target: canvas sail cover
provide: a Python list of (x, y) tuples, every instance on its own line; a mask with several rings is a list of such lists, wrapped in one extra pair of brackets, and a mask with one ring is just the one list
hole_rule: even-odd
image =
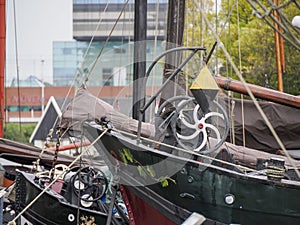
[[(59, 125), (60, 128), (80, 131), (82, 122), (86, 120), (92, 121), (96, 119), (101, 119), (104, 115), (111, 121), (115, 128), (137, 134), (138, 121), (114, 109), (111, 105), (89, 93), (85, 88), (80, 88), (74, 98), (69, 104), (63, 113)], [(243, 121), (246, 147), (272, 153), (276, 153), (280, 148), (277, 142), (271, 133), (265, 122), (259, 113), (252, 101), (246, 100), (242, 101), (238, 99), (230, 99), (230, 102), (234, 101), (234, 106), (233, 110), (228, 108), (230, 104), (228, 98), (224, 97), (228, 115), (230, 120), (230, 124), (234, 124), (234, 130), (235, 144), (243, 147)], [(290, 107), (273, 103), (261, 101), (259, 103), (287, 150), (300, 150), (300, 109)], [(142, 135), (146, 137), (155, 138), (155, 129), (153, 124), (147, 123), (142, 123)], [(242, 114), (242, 105), (244, 109), (244, 122)], [(233, 131), (231, 129), (231, 137)]]
[[(121, 113), (113, 108), (111, 105), (89, 93), (83, 86), (77, 92), (73, 100), (69, 104), (66, 109), (62, 114), (62, 116), (58, 126), (63, 129), (69, 129), (75, 131), (81, 131), (81, 126), (84, 121), (93, 121), (96, 119), (100, 120), (102, 117), (106, 117), (112, 122), (113, 126), (117, 129), (124, 130), (133, 133), (137, 133), (138, 121), (131, 118), (126, 115)], [(142, 127), (141, 134), (145, 137), (155, 137), (155, 130), (153, 125), (148, 123), (142, 123)]]
[[(280, 148), (277, 142), (271, 133), (264, 120), (261, 116), (253, 102), (249, 100), (242, 101), (238, 99), (231, 99), (234, 101), (233, 116), (235, 144), (239, 145), (243, 145), (243, 118), (242, 111), (244, 111), (244, 119), (245, 139), (246, 147), (247, 147), (272, 153), (276, 153)], [(300, 150), (300, 109), (264, 101), (260, 101), (259, 104), (269, 120), (287, 150)], [(231, 117), (231, 110), (227, 109), (227, 111), (230, 119)], [(232, 101), (229, 104), (226, 98), (227, 108), (229, 105), (233, 106)]]

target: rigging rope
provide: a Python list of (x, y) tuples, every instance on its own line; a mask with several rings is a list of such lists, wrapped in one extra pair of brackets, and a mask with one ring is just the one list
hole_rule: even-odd
[(203, 11), (201, 11), (202, 15), (203, 15), (208, 26), (211, 31), (218, 42), (226, 57), (228, 59), (237, 75), (247, 91), (248, 95), (250, 96), (253, 101), (254, 104), (258, 110), (260, 114), (266, 123), (267, 126), (270, 130), (272, 134), (281, 148), (292, 165), (298, 177), (300, 178), (300, 173), (294, 162), (277, 134), (269, 120), (256, 99), (255, 98), (252, 92), (246, 83), (243, 77), (239, 71), (233, 60), (229, 54), (224, 46), (223, 42), (222, 42), (217, 34), (214, 30), (210, 22), (205, 15)]
[[(84, 67), (86, 58), (90, 48), (96, 35), (97, 30), (98, 31), (103, 18), (101, 16), (97, 24), (96, 28), (88, 45), (87, 49), (86, 49), (84, 54), (83, 57), (80, 70), (78, 68), (75, 72), (75, 74), (72, 82), (70, 86), (62, 104), (61, 109), (64, 109), (65, 106), (67, 101), (67, 97), (70, 96), (71, 91), (73, 86), (75, 85), (77, 79), (78, 82), (79, 75), (82, 74), (84, 75), (83, 70), (84, 72)], [(110, 5), (111, 0), (109, 0), (105, 6), (105, 7), (103, 11), (104, 14), (107, 10), (109, 3)], [(59, 116), (58, 115), (54, 123), (53, 124), (52, 128), (50, 130), (55, 128), (56, 125), (58, 120), (59, 120)]]
[(16, 61), (17, 77), (17, 81), (18, 99), (18, 109), (19, 121), (19, 125), (20, 137), (22, 133), (21, 120), (21, 111), (20, 94), (20, 87), (19, 80), (20, 82), (19, 69), (18, 52), (17, 38), (17, 34), (16, 17), (16, 13), (15, 0), (13, 2), (13, 8), (14, 20), (14, 24), (15, 46)]
[(126, 0), (126, 2), (124, 3), (122, 8), (109, 34), (104, 43), (104, 44), (101, 49), (97, 57), (94, 62), (93, 62), (90, 70), (89, 70), (87, 75), (86, 76), (85, 80), (82, 82), (85, 83), (87, 82), (90, 75), (93, 71), (96, 65), (96, 64), (100, 58), (104, 49), (106, 46), (111, 36), (123, 13), (124, 12), (127, 5), (129, 1), (130, 0)]
[[(96, 31), (97, 32), (102, 21), (102, 17), (101, 16), (96, 27), (96, 29), (93, 34), (88, 46), (84, 54), (83, 59), (81, 65), (81, 69), (79, 70), (78, 68), (75, 72), (75, 74), (72, 82), (69, 88), (66, 96), (64, 100), (61, 108), (63, 109), (65, 106), (67, 98), (70, 94), (72, 88), (75, 84), (76, 80), (78, 79), (80, 74), (83, 74), (84, 68), (84, 64), (88, 53), (92, 43), (96, 35)], [(111, 0), (109, 0), (106, 5), (103, 11), (103, 12), (107, 12), (106, 11)], [(57, 116), (55, 123), (53, 125), (52, 129), (54, 129), (54, 127), (56, 124), (59, 118)]]
[[(102, 16), (100, 16), (100, 18), (97, 24), (96, 29), (95, 29), (91, 39), (87, 48), (84, 54), (81, 67), (81, 72), (84, 71), (84, 66), (85, 60), (86, 58), (92, 43), (93, 43), (93, 41), (96, 35), (96, 33), (99, 29), (100, 25), (102, 21)], [(110, 4), (111, 0), (109, 0), (106, 5), (103, 11), (103, 13), (105, 13), (107, 9), (109, 4)]]
[(7, 224), (9, 225), (13, 225), (16, 224), (17, 219), (33, 205), (48, 189), (61, 177), (79, 160), (82, 158), (83, 154), (84, 154), (100, 139), (105, 135), (108, 130), (109, 129), (104, 129), (102, 133), (92, 142), (88, 148), (79, 155), (67, 166), (67, 170), (63, 170), (59, 175), (54, 178), (52, 182), (47, 185), (40, 194), (35, 197), (17, 216), (11, 221)]
[[(172, 145), (168, 144), (158, 141), (144, 137), (140, 136), (142, 137), (139, 138), (145, 141), (153, 143), (157, 145), (161, 145), (169, 148), (193, 155), (201, 157), (217, 162), (227, 165), (232, 166), (236, 168), (240, 169), (246, 173), (247, 171), (254, 172), (258, 173), (259, 174), (265, 175), (265, 173), (261, 171), (256, 170), (248, 167), (232, 163), (206, 155), (193, 151), (185, 149)], [(119, 133), (136, 138), (136, 135), (126, 131), (121, 130), (114, 128), (113, 130)], [(199, 163), (201, 164), (202, 162), (197, 161), (197, 163)], [(158, 151), (160, 150), (155, 149)]]
[[(160, 4), (160, 0), (157, 0), (156, 3), (155, 23), (155, 27), (154, 42), (153, 54), (153, 58), (152, 60), (156, 58), (157, 56), (157, 38), (159, 33), (158, 32), (159, 12)], [(155, 78), (157, 78), (153, 75), (152, 74), (151, 81), (151, 94), (152, 96), (155, 90), (154, 88), (155, 82)], [(150, 110), (149, 115), (150, 120), (156, 112), (153, 112), (153, 110)], [(155, 101), (155, 106), (154, 106), (155, 108), (157, 103)]]
[[(241, 38), (240, 25), (239, 8), (239, 0), (237, 0), (236, 8), (237, 10), (237, 15), (238, 39), (238, 50), (239, 66), (239, 70), (242, 75), (242, 68), (241, 51)], [(241, 107), (242, 113), (241, 111), (242, 117), (242, 129), (243, 145), (245, 148), (246, 143), (245, 128), (245, 123), (244, 106), (244, 101), (243, 94), (241, 94)]]
[[(285, 3), (278, 6), (272, 1), (268, 0), (269, 4), (269, 7), (265, 6), (261, 1), (257, 0), (247, 0), (253, 9), (256, 17), (257, 17), (264, 20), (270, 27), (278, 33), (287, 41), (294, 47), (298, 50), (300, 50), (300, 41), (299, 39), (300, 31), (298, 28), (294, 27), (290, 21), (281, 10), (294, 3), (294, 6), (300, 9), (300, 4), (296, 1), (298, 0), (291, 0)], [(274, 14), (271, 12), (276, 12), (277, 15), (279, 15), (279, 21)], [(275, 23), (276, 25), (273, 24)]]

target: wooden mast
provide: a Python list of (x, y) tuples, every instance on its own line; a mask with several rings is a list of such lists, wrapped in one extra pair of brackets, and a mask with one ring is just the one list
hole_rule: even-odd
[(5, 1), (7, 0), (0, 0), (0, 17), (1, 15), (0, 22), (0, 138), (4, 137), (3, 136), (4, 113), (4, 78), (5, 60), (5, 56), (6, 36), (6, 28), (5, 24), (6, 20), (5, 5)]
[[(279, 33), (279, 32), (282, 33), (282, 29), (278, 24), (277, 22), (274, 22), (274, 27), (276, 28), (274, 32), (275, 39), (276, 53), (276, 59), (278, 78), (278, 90), (282, 92), (283, 92), (283, 80), (282, 76), (284, 72), (285, 74), (285, 64), (284, 51), (283, 38)], [(281, 21), (279, 16), (276, 10), (273, 10), (273, 14), (274, 16), (278, 21), (279, 22)], [(273, 0), (273, 3), (278, 7), (280, 4), (280, 0)]]
[[(175, 47), (182, 46), (183, 40), (184, 23), (185, 7), (185, 0), (168, 0), (168, 12), (167, 25), (166, 50), (168, 50)], [(164, 72), (163, 83), (171, 75), (170, 71), (173, 71), (180, 64), (181, 58), (181, 53), (176, 53), (174, 54), (168, 54), (165, 59)], [(161, 96), (160, 105), (167, 99), (173, 96), (174, 92), (174, 83), (170, 82), (167, 86), (164, 92), (162, 92)], [(176, 81), (179, 82), (181, 81)]]

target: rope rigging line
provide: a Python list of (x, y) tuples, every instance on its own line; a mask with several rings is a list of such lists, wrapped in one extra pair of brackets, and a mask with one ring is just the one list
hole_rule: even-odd
[[(81, 66), (81, 70), (79, 71), (84, 71), (84, 64), (88, 53), (91, 46), (96, 35), (96, 33), (99, 29), (100, 25), (102, 22), (102, 16), (100, 16), (100, 18), (97, 24), (96, 29), (95, 29), (91, 39), (87, 48), (84, 54), (83, 59)], [(109, 0), (106, 5), (103, 11), (104, 14), (107, 10), (109, 3), (110, 5), (111, 0)]]
[[(82, 74), (84, 70), (84, 64), (88, 53), (94, 39), (96, 35), (96, 33), (99, 29), (100, 25), (102, 21), (102, 17), (101, 16), (97, 24), (96, 28), (94, 32), (87, 48), (84, 54), (83, 59), (82, 61), (80, 70), (78, 69), (76, 69), (73, 80), (69, 88), (65, 98), (64, 100), (61, 108), (63, 109), (65, 106), (67, 98), (70, 94), (72, 88), (75, 84), (76, 80), (78, 80), (80, 74)], [(103, 11), (105, 13), (107, 9), (109, 4), (110, 4), (111, 0), (109, 0), (106, 5)], [(56, 124), (59, 118), (57, 117), (55, 122), (53, 125), (52, 129), (54, 129), (54, 127)]]
[(298, 177), (300, 178), (300, 173), (294, 162), (277, 134), (269, 120), (251, 91), (243, 77), (239, 71), (232, 58), (229, 54), (224, 46), (223, 42), (222, 42), (217, 34), (214, 30), (210, 22), (204, 14), (204, 13), (201, 9), (201, 14), (204, 16), (206, 23), (218, 42), (227, 59), (228, 59), (237, 75), (247, 91), (248, 95), (249, 95), (260, 114), (266, 123), (267, 126), (271, 132), (275, 139), (293, 167)]
[(52, 182), (47, 185), (40, 194), (35, 197), (17, 216), (12, 220), (7, 224), (9, 225), (15, 225), (18, 218), (34, 204), (49, 188), (61, 177), (79, 160), (80, 160), (83, 155), (84, 154), (101, 138), (105, 135), (108, 130), (109, 129), (105, 129), (90, 145), (88, 148), (79, 155), (67, 166), (67, 170), (63, 170), (59, 175), (54, 178)]
[(20, 96), (20, 82), (19, 67), (18, 52), (17, 35), (16, 15), (16, 13), (15, 0), (13, 2), (13, 7), (14, 23), (14, 27), (15, 45), (16, 63), (17, 77), (17, 81), (18, 99), (18, 107), (19, 123), (19, 127), (20, 135), (22, 134), (21, 119), (21, 103)]
[[(237, 10), (237, 18), (238, 36), (238, 50), (239, 66), (239, 70), (242, 75), (242, 62), (241, 55), (242, 57), (241, 50), (241, 34), (240, 23), (239, 4), (239, 0), (237, 0), (236, 8)], [(245, 148), (246, 143), (245, 126), (245, 121), (244, 104), (244, 98), (242, 93), (241, 95), (241, 107), (242, 113), (241, 111), (242, 119), (242, 129), (243, 145)]]
[[(64, 109), (65, 106), (67, 101), (67, 97), (70, 96), (71, 90), (72, 88), (75, 84), (81, 74), (83, 74), (85, 61), (90, 48), (96, 35), (96, 33), (99, 29), (100, 25), (102, 22), (102, 16), (101, 16), (97, 24), (96, 28), (88, 45), (87, 49), (86, 49), (81, 63), (81, 67), (80, 69), (76, 69), (72, 83), (71, 83), (65, 98), (62, 104), (61, 109)], [(54, 130), (55, 127), (59, 119), (59, 116), (57, 116), (55, 121), (51, 129)], [(111, 1), (112, 0), (109, 0), (105, 6), (103, 13), (105, 13)], [(63, 138), (63, 135), (62, 136)], [(52, 136), (51, 137), (52, 139)]]
[[(247, 171), (254, 172), (264, 175), (265, 175), (265, 173), (248, 167), (232, 163), (206, 155), (193, 151), (185, 149), (172, 145), (168, 144), (158, 141), (144, 137), (141, 137), (139, 138), (145, 141), (150, 142), (155, 144), (160, 145), (176, 150), (196, 156), (202, 157), (210, 160), (234, 167), (243, 170), (245, 174)], [(136, 136), (136, 135), (125, 131), (114, 128), (113, 130), (121, 134), (135, 138)]]
[(97, 57), (93, 63), (92, 64), (91, 68), (88, 72), (84, 81), (83, 80), (83, 84), (85, 84), (87, 82), (90, 75), (93, 71), (96, 65), (96, 64), (100, 58), (104, 49), (106, 46), (114, 30), (126, 8), (126, 7), (128, 4), (129, 0), (125, 0), (127, 1), (124, 3), (122, 8), (109, 34), (104, 43), (104, 44), (100, 50), (100, 51)]
[[(254, 11), (255, 16), (259, 18), (259, 19), (263, 19), (270, 27), (278, 33), (287, 41), (294, 47), (298, 50), (300, 50), (300, 39), (299, 41), (300, 30), (293, 26), (290, 21), (282, 11), (283, 8), (287, 8), (287, 6), (289, 6), (293, 3), (299, 10), (300, 8), (300, 4), (296, 1), (298, 0), (291, 0), (285, 3), (278, 6), (273, 2), (269, 0), (268, 0), (269, 4), (269, 7), (265, 6), (261, 1), (257, 0), (247, 0), (249, 4), (250, 4)], [(274, 16), (272, 12), (277, 12), (275, 13), (279, 16), (279, 20)], [(273, 24), (275, 23), (276, 25)]]
[[(158, 32), (159, 15), (160, 1), (161, 0), (157, 0), (156, 2), (156, 6), (155, 21), (155, 29), (154, 38), (153, 55), (153, 59), (157, 57), (157, 38), (159, 33)], [(151, 77), (151, 94), (153, 94), (154, 93), (155, 79), (156, 78), (153, 74)], [(150, 110), (149, 117), (150, 119), (153, 118), (153, 114), (154, 114), (153, 110)]]

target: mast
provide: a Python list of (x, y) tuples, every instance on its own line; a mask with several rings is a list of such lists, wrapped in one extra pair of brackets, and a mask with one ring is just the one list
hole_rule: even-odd
[(6, 33), (5, 24), (6, 20), (5, 7), (5, 1), (7, 0), (0, 0), (0, 17), (1, 15), (0, 22), (0, 138), (4, 137), (3, 136), (4, 113), (4, 78), (5, 60), (5, 53), (6, 37)]
[(133, 85), (133, 113), (132, 117), (135, 119), (139, 119), (139, 111), (141, 107), (145, 105), (145, 91), (143, 81), (146, 71), (146, 48), (147, 26), (147, 0), (135, 0), (135, 8), (134, 31), (134, 52)]
[[(168, 5), (167, 33), (166, 42), (167, 40), (166, 50), (168, 50), (175, 47), (182, 46), (183, 40), (184, 25), (185, 5), (185, 0), (169, 0)], [(163, 82), (167, 80), (172, 73), (169, 72), (172, 71), (180, 64), (181, 60), (181, 53), (171, 54), (167, 55), (165, 61)], [(160, 103), (161, 104), (167, 99), (173, 96), (174, 90), (175, 89), (174, 85), (175, 81), (170, 82), (162, 93)], [(179, 76), (179, 80), (180, 78), (182, 76)], [(180, 81), (177, 82), (180, 83)]]
[[(284, 50), (283, 37), (276, 31), (279, 30), (281, 34), (282, 32), (282, 28), (277, 24), (279, 23), (274, 22), (275, 31), (274, 32), (275, 41), (276, 51), (276, 59), (278, 78), (278, 90), (281, 92), (283, 92), (283, 79), (282, 77), (285, 72), (285, 65)], [(280, 22), (281, 20), (276, 10), (274, 10), (273, 13), (274, 17)], [(273, 3), (278, 7), (280, 4), (280, 0), (273, 0)]]

